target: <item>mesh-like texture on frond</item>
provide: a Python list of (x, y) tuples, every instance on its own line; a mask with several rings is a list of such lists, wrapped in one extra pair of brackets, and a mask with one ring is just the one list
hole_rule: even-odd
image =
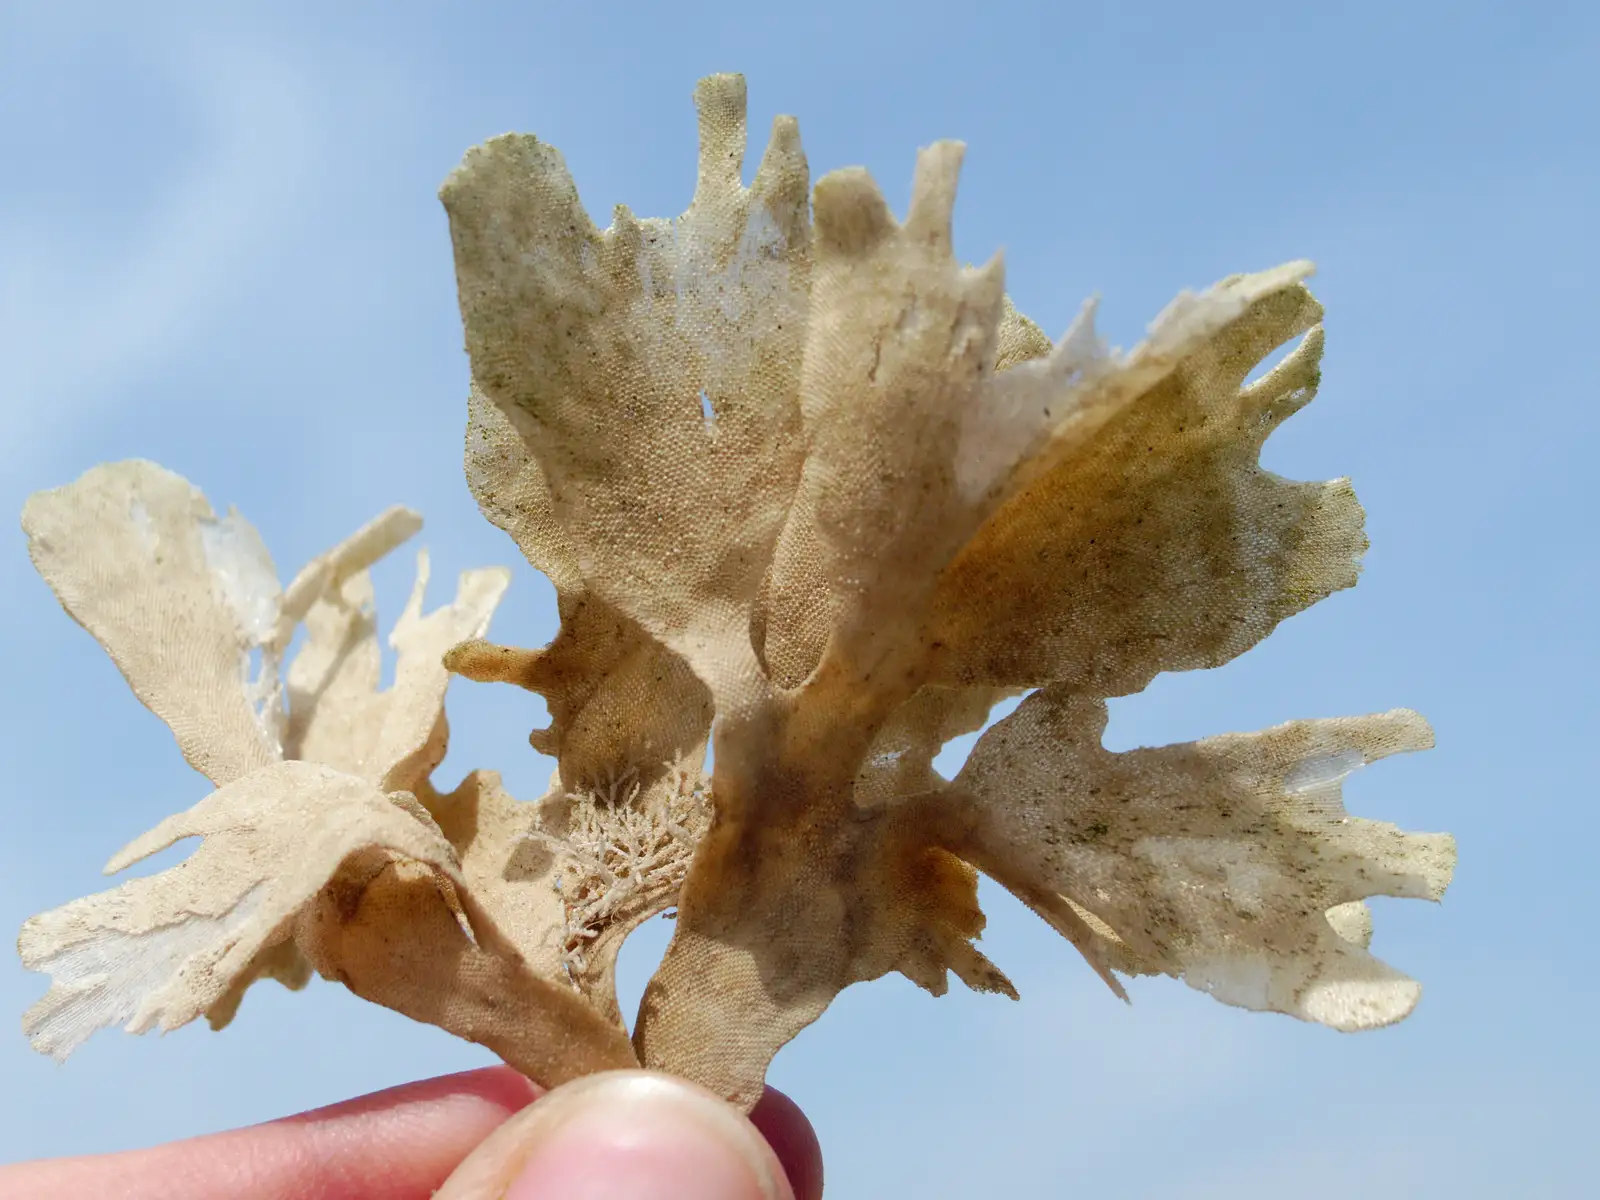
[[(953, 258), (951, 224), (963, 147), (944, 141), (920, 151), (903, 222), (858, 167), (810, 180), (795, 121), (779, 117), (750, 187), (741, 184), (746, 132), (744, 81), (716, 75), (697, 87), (701, 152), (692, 203), (678, 218), (589, 221), (559, 152), (532, 137), (508, 134), (471, 150), (444, 185), (471, 374), (464, 468), (479, 507), (555, 585), (561, 628), (547, 647), (523, 650), (482, 640), (505, 576), (468, 572), (454, 603), (424, 617), (419, 585), (394, 631), (398, 679), (382, 692), (368, 565), (416, 529), (416, 516), (394, 509), (280, 586), (260, 540), (236, 513), (218, 519), (189, 484), (148, 464), (119, 464), (31, 501), (24, 519), (38, 568), (219, 791), (151, 836), (190, 826), (206, 838), (187, 866), (33, 919), (24, 956), (58, 978), (29, 1021), (42, 1048), (63, 1049), (99, 1023), (227, 1022), (251, 979), (302, 983), (311, 967), (369, 998), (487, 1045), (546, 1084), (634, 1061), (680, 1073), (743, 1105), (755, 1102), (770, 1058), (848, 985), (897, 971), (938, 995), (952, 973), (977, 990), (1017, 994), (979, 950), (978, 871), (991, 875), (1061, 933), (1120, 996), (1122, 975), (1168, 973), (1229, 1003), (1356, 1030), (1403, 1018), (1419, 987), (1369, 954), (1368, 895), (1438, 898), (1451, 876), (1453, 843), (1345, 815), (1339, 781), (1354, 767), (1429, 742), (1414, 713), (1320, 721), (1117, 755), (1101, 747), (1106, 698), (1139, 691), (1159, 672), (1218, 666), (1248, 649), (1289, 616), (1355, 581), (1366, 536), (1349, 483), (1285, 481), (1260, 467), (1263, 441), (1316, 392), (1324, 340), (1305, 262), (1235, 277), (1175, 299), (1126, 354), (1096, 336), (1092, 303), (1055, 344), (1006, 299), (1001, 256), (974, 268)], [(552, 719), (529, 740), (558, 763), (547, 795), (521, 805), (486, 771), (444, 794), (429, 779), (444, 752), (448, 672), (540, 693)], [(628, 1044), (614, 994), (616, 949), (639, 921), (674, 906), (678, 923)], [(1035, 689), (947, 783), (931, 767), (945, 742), (983, 726), (995, 701)], [(1258, 363), (1299, 337), (1281, 365), (1247, 385)], [(291, 634), (308, 635), (283, 672)]]
[[(133, 462), (98, 467), (76, 483), (32, 498), (23, 518), (35, 562), (70, 612), (104, 644), (141, 698), (172, 727), (188, 760), (210, 773), (219, 790), (136, 840), (107, 864), (112, 874), (188, 836), (203, 840), (181, 865), (34, 917), (18, 943), (26, 966), (50, 973), (53, 986), (23, 1022), (36, 1048), (63, 1057), (100, 1026), (172, 1029), (204, 1013), (219, 1028), (231, 1021), (249, 984), (264, 977), (301, 987), (313, 968), (367, 998), (489, 1046), (524, 1070), (551, 1079), (634, 1062), (622, 1028), (580, 997), (539, 950), (561, 919), (557, 905), (522, 912), (505, 902), (510, 883), (481, 869), (526, 836), (526, 825), (478, 775), (448, 797), (437, 796), (427, 779), (445, 752), (446, 650), (483, 633), (509, 579), (504, 570), (466, 571), (454, 602), (424, 615), (427, 557), (420, 554), (416, 586), (389, 639), (398, 657), (394, 684), (383, 690), (368, 566), (421, 526), (415, 514), (395, 508), (311, 563), (284, 589), (254, 531), (235, 513), (219, 522), (193, 486), (151, 463)], [(280, 662), (302, 621), (308, 634), (281, 681)], [(248, 677), (251, 651), (261, 654), (260, 678)], [(462, 819), (479, 790), (491, 796)], [(422, 800), (435, 803), (448, 834)]]
[[(1086, 714), (1164, 671), (1219, 665), (1256, 643), (1279, 621), (1354, 581), (1366, 539), (1349, 485), (1287, 482), (1259, 467), (1264, 438), (1315, 392), (1323, 341), (1304, 263), (1229, 279), (1173, 302), (1132, 352), (1113, 353), (1094, 334), (1092, 305), (1055, 345), (1005, 300), (1001, 259), (970, 268), (952, 258), (950, 225), (962, 148), (942, 142), (919, 154), (908, 215), (899, 223), (863, 170), (822, 177), (805, 209), (806, 168), (793, 121), (780, 117), (751, 188), (739, 183), (745, 133), (743, 81), (724, 75), (700, 83), (700, 165), (692, 204), (674, 221), (640, 220), (621, 207), (606, 231), (590, 223), (559, 154), (531, 137), (501, 137), (471, 151), (444, 187), (474, 386), (467, 472), (482, 506), (557, 583), (563, 630), (543, 652), (464, 646), (452, 666), (478, 678), (515, 680), (548, 696), (554, 720), (545, 747), (574, 762), (578, 715), (610, 688), (606, 724), (590, 723), (581, 761), (596, 777), (665, 767), (715, 715), (714, 817), (687, 872), (673, 941), (647, 992), (634, 1038), (643, 1058), (749, 1103), (771, 1054), (850, 983), (896, 969), (937, 992), (952, 969), (975, 988), (1011, 989), (970, 943), (982, 928), (970, 862), (996, 876), (1077, 945), (1117, 991), (1117, 972), (1169, 971), (1227, 1000), (1351, 1027), (1394, 1018), (1411, 994), (1349, 938), (1357, 892), (1335, 859), (1360, 876), (1379, 851), (1342, 825), (1283, 817), (1272, 770), (1196, 801), (1210, 813), (1145, 869), (1150, 835), (1128, 823), (1145, 803), (1186, 829), (1162, 768), (1131, 773), (1111, 758), (1126, 803), (1102, 813), (1067, 783), (1063, 756), (1085, 753), (1068, 728), (1023, 739), (1014, 770), (1041, 780), (1037, 797), (1009, 785), (944, 784), (930, 766), (944, 740), (981, 725), (994, 700), (1035, 686)], [(1040, 840), (1088, 804), (1131, 883), (1113, 904), (1067, 869), (1040, 866)], [(1330, 865), (1274, 899), (1257, 923), (1218, 917), (1219, 895), (1244, 901), (1246, 881), (1322, 851)], [(1243, 383), (1268, 352), (1301, 334), (1302, 344), (1258, 383)], [(1170, 897), (1215, 876), (1208, 902), (1186, 910)], [(649, 664), (650, 687), (619, 688), (628, 659)], [(1028, 729), (1045, 701), (1031, 700), (1000, 729)], [(1431, 887), (1448, 876), (1442, 841), (1432, 850)], [(1266, 824), (1229, 824), (1251, 797)]]

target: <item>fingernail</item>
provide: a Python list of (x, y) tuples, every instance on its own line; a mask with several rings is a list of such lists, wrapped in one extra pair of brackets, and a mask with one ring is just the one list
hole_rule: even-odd
[[(773, 1151), (746, 1118), (708, 1093), (671, 1077), (640, 1071), (620, 1071), (588, 1077), (552, 1091), (511, 1120), (466, 1162), (439, 1197), (502, 1197), (506, 1200), (614, 1200), (793, 1200)], [(453, 1191), (458, 1181), (468, 1186)]]

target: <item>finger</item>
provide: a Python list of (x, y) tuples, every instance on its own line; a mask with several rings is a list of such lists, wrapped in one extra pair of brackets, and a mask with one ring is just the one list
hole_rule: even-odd
[(209, 1200), (221, 1196), (254, 1200), (424, 1200), (487, 1135), (540, 1094), (539, 1089), (508, 1067), (494, 1067), (413, 1083), (268, 1124), (125, 1153), (27, 1163), (0, 1170), (0, 1195), (17, 1200), (69, 1196), (100, 1196), (142, 1200)]
[(706, 1091), (668, 1076), (644, 1071), (619, 1071), (590, 1076), (559, 1087), (501, 1127), (450, 1178), (436, 1200), (594, 1200), (624, 1196), (634, 1200), (796, 1200), (775, 1152), (748, 1119)]
[(765, 1138), (777, 1157), (798, 1200), (821, 1200), (823, 1192), (823, 1164), (820, 1143), (812, 1124), (793, 1099), (768, 1086), (749, 1115), (751, 1122)]

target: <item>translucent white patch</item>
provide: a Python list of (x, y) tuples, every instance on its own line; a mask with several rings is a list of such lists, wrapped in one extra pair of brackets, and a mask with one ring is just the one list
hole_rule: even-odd
[(1309, 277), (1314, 269), (1309, 262), (1297, 261), (1257, 274), (1231, 279), (1198, 294), (1187, 291), (1180, 292), (1151, 323), (1145, 344), (1140, 347), (1154, 357), (1166, 357), (1195, 340), (1207, 336), (1232, 320), (1256, 300)]
[(199, 527), (204, 553), (221, 595), (250, 641), (258, 646), (272, 638), (279, 612), (281, 589), (269, 554), (256, 529), (235, 511), (231, 509), (226, 517), (201, 522)]
[(781, 257), (787, 246), (782, 228), (764, 204), (752, 203), (749, 207), (745, 227), (735, 254), (735, 263), (740, 266), (760, 260), (773, 260)]
[(267, 645), (275, 635), (281, 609), (282, 593), (270, 555), (255, 528), (233, 509), (223, 518), (199, 522), (203, 550), (218, 591), (251, 647), (242, 657), (240, 669), (244, 691), (270, 744), (281, 749), (285, 720), (283, 691), (276, 654), (253, 652)]
[(243, 693), (251, 706), (259, 726), (276, 753), (282, 754), (284, 732), (288, 720), (279, 657), (258, 648), (248, 653), (245, 658)]
[(1214, 957), (1199, 958), (1185, 966), (1183, 980), (1198, 990), (1204, 991), (1223, 1003), (1255, 1011), (1271, 1010), (1272, 972), (1264, 956)]
[(652, 311), (654, 300), (671, 294), (663, 284), (659, 291), (653, 267), (654, 255), (649, 252), (656, 240), (663, 236), (670, 236), (671, 231), (669, 223), (659, 218), (646, 218), (639, 221), (641, 239), (645, 248), (639, 255), (637, 261), (640, 285), (640, 298), (646, 312)]
[[(670, 223), (674, 295), (681, 300), (690, 296), (699, 304), (712, 306), (723, 320), (741, 327), (754, 344), (771, 335), (771, 326), (792, 318), (789, 312), (790, 270), (783, 257), (787, 247), (782, 227), (763, 203), (751, 202), (735, 251), (720, 270), (717, 265), (724, 234), (719, 223), (696, 218), (697, 213)], [(702, 318), (693, 305), (680, 305), (673, 316), (678, 326), (697, 333)], [(649, 296), (649, 255), (641, 255), (641, 279)]]
[(1283, 787), (1286, 794), (1299, 795), (1323, 789), (1339, 783), (1350, 774), (1367, 763), (1360, 751), (1347, 748), (1330, 754), (1318, 756), (1304, 760), (1291, 769), (1285, 777)]
[(153, 557), (159, 548), (159, 536), (149, 511), (142, 499), (135, 497), (130, 506), (130, 519), (135, 533), (140, 543)]
[(234, 946), (241, 930), (248, 924), (268, 885), (265, 881), (248, 890), (230, 910), (217, 916), (175, 914), (173, 923), (139, 934), (106, 928), (28, 965), (52, 976), (52, 991), (25, 1017), (24, 1026), (34, 1048), (61, 1061), (99, 1029), (122, 1024), (130, 1033), (144, 1033), (159, 1023), (168, 1029), (194, 1018), (199, 1012), (170, 1012), (161, 1006), (158, 994), (182, 972), (194, 973), (195, 960), (201, 960), (201, 971), (217, 962)]
[(970, 503), (978, 500), (1018, 465), (1050, 431), (1064, 425), (1081, 406), (1090, 386), (1119, 365), (1117, 357), (1095, 330), (1098, 302), (1092, 299), (1085, 303), (1055, 349), (1046, 358), (1023, 363), (991, 379), (984, 404), (969, 411), (962, 433), (961, 454), (957, 464), (957, 485), (963, 498)]

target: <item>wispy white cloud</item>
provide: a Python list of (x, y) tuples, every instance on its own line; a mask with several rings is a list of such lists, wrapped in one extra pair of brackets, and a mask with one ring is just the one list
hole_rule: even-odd
[[(147, 30), (115, 46), (166, 87), (174, 89), (203, 132), (195, 156), (171, 179), (148, 179), (154, 198), (147, 220), (118, 253), (98, 263), (88, 262), (74, 242), (88, 239), (89, 230), (45, 213), (11, 213), (0, 240), (0, 470), (83, 427), (128, 393), (132, 383), (182, 352), (206, 328), (208, 311), (240, 290), (239, 280), (266, 257), (274, 232), (300, 201), (320, 149), (309, 82), (287, 56), (245, 34), (170, 36), (171, 30)], [(73, 38), (67, 51), (74, 57), (92, 52)], [(44, 60), (32, 69), (51, 72), (63, 65)], [(91, 138), (93, 129), (72, 131)]]

